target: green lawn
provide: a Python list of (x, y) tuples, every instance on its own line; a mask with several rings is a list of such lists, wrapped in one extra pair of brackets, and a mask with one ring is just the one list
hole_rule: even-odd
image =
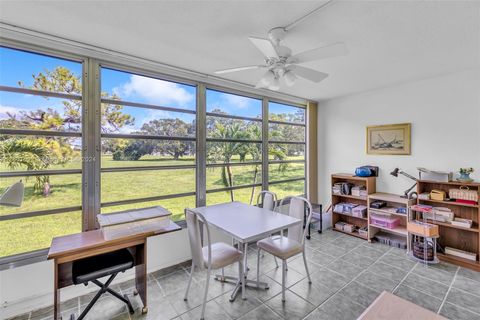
[[(179, 170), (169, 170), (103, 173), (101, 183), (101, 197), (102, 203), (114, 201), (180, 193), (195, 191), (195, 169), (181, 169)], [(52, 237), (81, 231), (81, 212), (72, 212), (71, 213), (50, 215), (39, 217), (19, 219), (0, 222), (0, 257), (48, 247)], [(61, 176), (51, 176), (51, 194), (47, 197), (34, 193), (33, 188), (34, 178), (23, 179), (25, 183), (25, 198), (21, 208), (0, 207), (0, 215), (81, 205), (81, 175), (63, 175)], [(135, 208), (158, 205), (162, 205), (173, 213), (173, 218), (177, 220), (182, 219), (184, 207), (195, 207), (195, 196), (117, 206), (103, 207), (101, 213), (107, 213)], [(190, 158), (179, 160), (168, 159), (151, 156), (144, 157), (138, 161), (113, 161), (109, 155), (104, 155), (102, 159), (102, 167), (118, 167), (164, 165), (181, 164), (194, 164), (194, 159)], [(289, 164), (286, 170), (281, 173), (278, 169), (278, 165), (270, 165), (269, 172), (270, 180), (280, 180), (304, 176), (304, 167), (302, 163)], [(232, 167), (235, 185), (253, 184), (255, 166), (250, 165), (243, 167)], [(303, 181), (291, 183), (272, 185), (270, 189), (278, 194), (279, 198), (289, 195), (303, 194)], [(221, 168), (207, 168), (207, 189), (214, 189), (224, 187), (221, 180)], [(247, 188), (234, 191), (235, 200), (249, 203), (252, 191), (254, 191), (254, 202), (261, 187), (253, 189)], [(226, 202), (230, 201), (230, 192), (225, 192), (207, 193), (207, 204)], [(20, 178), (2, 178), (0, 182), (0, 191), (5, 189)], [(63, 166), (53, 167), (49, 169), (72, 168), (80, 168), (80, 163), (75, 161)], [(261, 172), (259, 167), (256, 183), (261, 182)], [(0, 171), (8, 170), (0, 165)]]

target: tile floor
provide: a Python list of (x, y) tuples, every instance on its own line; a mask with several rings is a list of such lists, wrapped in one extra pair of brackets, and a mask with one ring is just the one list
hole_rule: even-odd
[[(405, 257), (405, 251), (374, 243), (370, 244), (363, 240), (328, 230), (322, 234), (312, 233), (312, 239), (307, 242), (307, 257), (313, 282), (309, 286), (301, 257), (290, 260), (287, 278), (288, 289), (285, 303), (281, 303), (281, 269), (276, 269), (272, 256), (264, 255), (261, 264), (261, 280), (270, 283), (270, 289), (266, 291), (247, 290), (247, 300), (238, 299), (232, 303), (228, 302), (233, 285), (211, 281), (205, 319), (212, 320), (245, 319), (329, 319), (356, 319), (364, 310), (382, 291), (386, 290), (451, 319), (480, 319), (480, 273), (444, 263), (428, 268)], [(107, 294), (94, 306), (87, 319), (107, 319), (126, 320), (149, 319), (198, 319), (205, 280), (205, 273), (195, 272), (188, 302), (182, 300), (187, 281), (189, 265), (182, 265), (149, 274), (148, 293), (149, 313), (141, 315), (141, 304), (138, 297), (132, 297), (133, 282), (129, 281), (116, 285), (116, 289), (130, 296), (136, 310), (135, 315), (129, 315), (125, 306)], [(69, 319), (68, 314), (79, 313), (92, 296), (88, 295), (62, 303), (63, 319)], [(12, 319), (44, 320), (52, 318), (52, 307), (31, 312)], [(253, 246), (249, 251), (250, 271), (251, 276), (256, 274), (256, 252)], [(232, 266), (225, 273), (236, 273), (238, 267)]]

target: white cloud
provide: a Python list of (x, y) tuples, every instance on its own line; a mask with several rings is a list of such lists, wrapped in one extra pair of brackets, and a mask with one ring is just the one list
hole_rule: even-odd
[(156, 104), (181, 106), (191, 102), (194, 98), (194, 96), (183, 88), (178, 84), (161, 80), (144, 77), (136, 75), (131, 75), (129, 82), (125, 83), (121, 88), (123, 95), (127, 97), (135, 95), (138, 95), (146, 99), (149, 103)]
[(0, 105), (0, 120), (3, 119), (9, 119), (10, 117), (7, 113), (14, 115), (18, 114), (22, 111), (25, 111), (25, 109), (19, 108), (17, 107)]
[(244, 109), (249, 107), (251, 100), (251, 98), (249, 98), (241, 96), (235, 95), (227, 94), (223, 96), (227, 103), (227, 105), (231, 105), (236, 107)]

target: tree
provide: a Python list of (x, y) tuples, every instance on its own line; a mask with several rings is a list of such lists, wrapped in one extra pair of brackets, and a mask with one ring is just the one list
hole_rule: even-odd
[[(142, 125), (140, 132), (142, 134), (173, 137), (184, 137), (190, 135), (193, 131), (193, 124), (189, 124), (180, 119), (176, 118), (177, 119), (166, 119), (152, 120)], [(157, 152), (163, 155), (171, 155), (176, 160), (185, 155), (193, 152), (192, 148), (192, 144), (186, 141), (172, 140), (165, 140), (157, 142), (150, 141), (144, 143), (153, 145), (153, 150), (151, 151)]]
[[(63, 114), (52, 108), (40, 109), (33, 111), (22, 111), (17, 115), (9, 114), (10, 119), (2, 120), (0, 126), (4, 127), (23, 128), (39, 130), (64, 131), (77, 132), (81, 131), (82, 107), (82, 102), (74, 99), (62, 99)], [(46, 169), (52, 164), (62, 164), (68, 162), (75, 153), (72, 147), (75, 143), (76, 138), (56, 137), (46, 137), (34, 139), (9, 137), (3, 140), (10, 148), (23, 150), (21, 157), (8, 158), (11, 166), (25, 165), (28, 170), (36, 170), (32, 163), (26, 163), (21, 159), (34, 159), (37, 155), (39, 145), (44, 148), (43, 152), (48, 151), (48, 156), (41, 159), (49, 159), (41, 163), (42, 169)], [(33, 81), (31, 89), (80, 95), (82, 91), (81, 79), (65, 67), (57, 67), (52, 70), (47, 70), (32, 75)], [(116, 131), (125, 126), (130, 125), (134, 122), (134, 118), (122, 112), (123, 106), (114, 104), (101, 104), (101, 126), (103, 132), (109, 132)], [(37, 178), (37, 185), (40, 180), (44, 182), (44, 193), (48, 194), (49, 187), (48, 182), (50, 177), (46, 176)], [(102, 93), (102, 97), (119, 100), (115, 95), (109, 97), (107, 93)], [(21, 88), (26, 86), (20, 80), (18, 84)], [(44, 97), (47, 101), (50, 97)], [(37, 191), (41, 189), (36, 187)]]

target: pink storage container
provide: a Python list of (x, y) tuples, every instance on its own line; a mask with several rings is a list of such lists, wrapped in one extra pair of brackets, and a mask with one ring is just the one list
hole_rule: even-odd
[(371, 224), (377, 225), (383, 227), (391, 229), (393, 229), (399, 226), (400, 224), (400, 219), (395, 217), (385, 215), (381, 215), (371, 214), (370, 216)]

